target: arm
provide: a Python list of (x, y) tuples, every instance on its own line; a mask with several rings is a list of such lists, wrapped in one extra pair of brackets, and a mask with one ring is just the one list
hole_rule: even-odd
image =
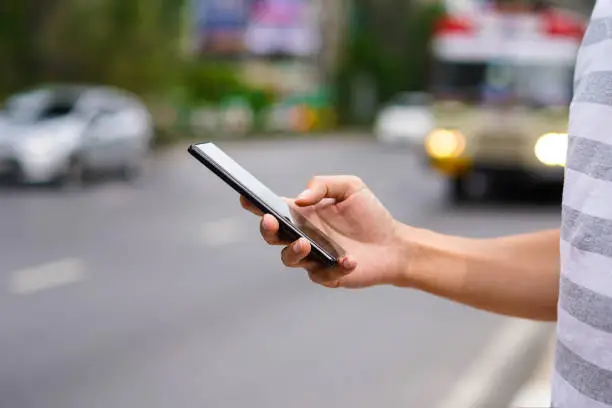
[(560, 266), (559, 243), (560, 239), (559, 230), (545, 231), (523, 235), (489, 239), (471, 239), (447, 236), (428, 231), (420, 230), (401, 225), (399, 232), (402, 242), (406, 243), (409, 260), (403, 274), (406, 278), (405, 285), (480, 309), (500, 314), (537, 320), (550, 321), (556, 320)]
[(411, 227), (397, 222), (361, 180), (352, 176), (327, 176), (314, 178), (309, 184), (309, 188), (294, 201), (298, 206), (308, 207), (318, 205), (326, 197), (334, 202), (311, 208), (309, 215), (314, 224), (328, 232), (331, 238), (341, 244), (347, 253), (334, 269), (323, 268), (307, 259), (311, 246), (305, 238), (291, 243), (281, 241), (278, 236), (279, 225), (273, 216), (265, 216), (243, 199), (243, 208), (263, 217), (260, 225), (263, 238), (270, 244), (284, 246), (280, 256), (286, 267), (305, 268), (313, 281), (327, 287), (362, 288), (384, 284), (414, 288), (477, 308), (495, 313), (538, 320), (556, 320), (556, 313), (560, 270), (559, 257), (560, 234), (558, 230), (492, 239), (474, 239), (454, 237)]

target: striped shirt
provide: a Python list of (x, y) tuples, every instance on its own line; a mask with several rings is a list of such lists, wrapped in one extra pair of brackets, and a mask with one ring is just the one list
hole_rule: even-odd
[(569, 145), (564, 187), (561, 237), (561, 272), (558, 313), (557, 342), (552, 401), (553, 407), (582, 408), (595, 408), (612, 407), (612, 0), (597, 0), (589, 25), (578, 54), (576, 65), (574, 98), (571, 104), (569, 127)]

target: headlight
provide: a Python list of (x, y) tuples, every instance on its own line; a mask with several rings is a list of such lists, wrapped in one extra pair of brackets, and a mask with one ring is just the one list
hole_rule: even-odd
[(568, 146), (568, 135), (565, 133), (549, 133), (541, 136), (537, 141), (535, 145), (534, 152), (537, 159), (542, 163), (548, 166), (565, 166)]
[(53, 154), (54, 150), (58, 147), (56, 141), (50, 138), (40, 137), (42, 138), (29, 138), (23, 142), (23, 150), (26, 155), (37, 158), (42, 158)]
[(439, 159), (452, 158), (458, 157), (464, 152), (466, 145), (465, 137), (458, 130), (437, 129), (430, 133), (425, 142), (425, 148), (427, 152), (431, 157)]

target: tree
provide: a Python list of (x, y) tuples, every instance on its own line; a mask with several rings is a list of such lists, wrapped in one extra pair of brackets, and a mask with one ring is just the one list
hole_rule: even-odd
[(150, 0), (9, 0), (0, 2), (0, 50), (3, 56), (0, 65), (3, 74), (0, 78), (0, 95), (42, 82), (58, 81), (98, 83), (117, 85), (139, 93), (152, 93), (163, 91), (180, 75), (180, 45), (181, 11), (185, 0), (157, 0), (154, 5)]
[[(434, 23), (445, 10), (438, 2), (410, 2), (391, 0), (378, 1), (372, 0), (355, 0), (355, 28), (349, 41), (344, 58), (337, 76), (337, 91), (340, 115), (344, 124), (362, 120), (353, 116), (351, 107), (355, 104), (353, 89), (359, 84), (368, 83), (373, 85), (377, 104), (383, 103), (399, 92), (421, 90), (426, 88), (429, 78), (430, 44)], [(369, 110), (369, 118), (362, 118), (368, 120), (372, 119), (376, 106)], [(363, 78), (368, 78), (364, 83)]]

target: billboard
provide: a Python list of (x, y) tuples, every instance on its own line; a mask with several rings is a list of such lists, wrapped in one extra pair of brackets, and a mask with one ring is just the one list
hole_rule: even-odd
[(253, 4), (252, 13), (245, 39), (247, 49), (254, 55), (273, 55), (280, 54), (301, 57), (309, 57), (319, 52), (320, 42), (318, 26), (319, 18), (314, 0), (255, 0)]
[(251, 13), (251, 6), (252, 0), (194, 0), (193, 7), (195, 14), (195, 38), (195, 52), (199, 54), (218, 54), (231, 55), (240, 54), (245, 51), (244, 42), (245, 31), (248, 25)]
[(195, 20), (195, 52), (201, 55), (219, 54), (226, 55), (244, 55), (267, 56), (281, 54), (290, 56), (305, 57), (314, 55), (319, 51), (320, 43), (318, 25), (320, 20), (315, 6), (316, 0), (192, 0)]

